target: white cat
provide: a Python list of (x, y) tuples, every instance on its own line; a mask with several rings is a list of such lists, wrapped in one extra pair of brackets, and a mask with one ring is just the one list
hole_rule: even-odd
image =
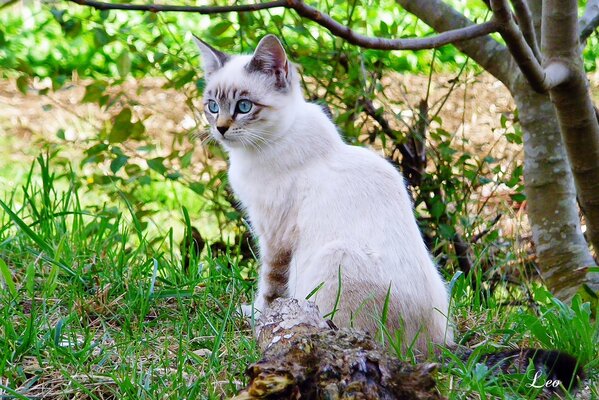
[(196, 38), (201, 54), (207, 83), (204, 93), (204, 110), (214, 136), (228, 152), (230, 160), (229, 182), (247, 212), (254, 233), (259, 239), (261, 265), (259, 285), (254, 308), (263, 311), (275, 297), (305, 298), (317, 289), (311, 300), (315, 301), (323, 315), (330, 314), (338, 326), (352, 326), (375, 333), (380, 327), (382, 310), (388, 298), (387, 326), (391, 329), (402, 329), (405, 346), (415, 341), (417, 350), (426, 351), (430, 342), (451, 344), (453, 340), (448, 320), (448, 295), (446, 287), (425, 246), (413, 215), (412, 204), (401, 175), (393, 166), (372, 151), (344, 143), (335, 126), (319, 106), (305, 101), (301, 90), (297, 71), (288, 60), (281, 44), (275, 36), (269, 35), (262, 39), (253, 55), (226, 55)]

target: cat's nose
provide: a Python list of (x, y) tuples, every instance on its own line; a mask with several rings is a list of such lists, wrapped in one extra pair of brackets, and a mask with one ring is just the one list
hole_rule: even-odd
[(229, 128), (229, 126), (217, 126), (217, 130), (224, 136), (224, 135)]

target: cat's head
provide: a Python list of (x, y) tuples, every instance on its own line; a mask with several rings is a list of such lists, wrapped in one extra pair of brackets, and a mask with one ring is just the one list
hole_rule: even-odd
[(273, 35), (267, 35), (260, 42), (252, 55), (229, 55), (219, 51), (194, 36), (194, 39), (200, 50), (206, 83), (203, 99), (204, 112), (209, 123), (212, 135), (226, 148), (263, 149), (276, 141), (288, 130), (294, 119), (297, 103), (303, 101), (300, 88), (298, 75), (294, 67), (289, 61), (279, 40)]

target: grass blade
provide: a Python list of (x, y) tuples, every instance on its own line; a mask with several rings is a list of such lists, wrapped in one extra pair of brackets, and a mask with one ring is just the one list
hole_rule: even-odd
[(46, 242), (38, 235), (21, 219), (0, 199), (0, 207), (2, 207), (9, 216), (14, 223), (29, 237), (45, 252), (50, 255), (53, 255), (54, 252), (51, 246)]
[(13, 280), (11, 272), (8, 267), (6, 263), (3, 259), (0, 258), (0, 272), (2, 275), (4, 279), (7, 288), (9, 292), (13, 297), (17, 297), (17, 293), (16, 286)]

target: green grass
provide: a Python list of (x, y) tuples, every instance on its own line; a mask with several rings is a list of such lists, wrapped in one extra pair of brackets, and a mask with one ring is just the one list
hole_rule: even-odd
[[(20, 187), (0, 194), (0, 313), (0, 395), (18, 398), (41, 397), (50, 399), (74, 397), (96, 399), (144, 399), (219, 398), (232, 395), (245, 380), (244, 371), (247, 365), (260, 357), (247, 322), (237, 314), (238, 305), (250, 300), (256, 283), (252, 260), (244, 260), (224, 254), (214, 258), (204, 253), (199, 260), (194, 259), (188, 272), (183, 269), (174, 226), (163, 226), (152, 234), (150, 229), (142, 229), (140, 221), (124, 202), (107, 208), (84, 206), (94, 197), (79, 184), (81, 177), (67, 166), (54, 165), (51, 157), (39, 156), (26, 175)], [(489, 350), (517, 345), (538, 346), (569, 351), (586, 364), (592, 385), (597, 385), (599, 329), (595, 310), (577, 298), (570, 307), (556, 300), (538, 283), (529, 282), (520, 287), (506, 286), (487, 297), (484, 290), (474, 290), (465, 276), (457, 276), (453, 283), (452, 310), (457, 325), (458, 339), (464, 344)], [(531, 377), (497, 375), (473, 359), (466, 363), (455, 358), (443, 367), (438, 377), (440, 390), (451, 399), (476, 398), (536, 398), (538, 393), (525, 386)], [(529, 300), (535, 307), (501, 304), (512, 299)], [(180, 219), (185, 221), (184, 210), (179, 209)], [(178, 204), (165, 202), (164, 208)]]
[[(26, 396), (71, 397), (69, 393), (84, 393), (90, 398), (219, 398), (222, 393), (233, 393), (246, 365), (258, 356), (246, 323), (236, 315), (237, 306), (248, 299), (253, 283), (242, 278), (243, 265), (226, 256), (205, 260), (200, 266), (193, 262), (189, 271), (183, 271), (172, 228), (159, 240), (150, 240), (146, 232), (139, 230), (140, 224), (124, 205), (122, 214), (107, 210), (91, 211), (83, 208), (76, 177), (72, 173), (60, 177), (50, 170), (46, 157), (40, 157), (19, 193), (4, 193), (0, 225), (0, 253), (3, 290), (0, 291), (0, 361), (1, 393), (18, 391)], [(59, 180), (70, 185), (63, 191), (57, 190)], [(41, 185), (35, 184), (35, 176), (42, 176)]]

